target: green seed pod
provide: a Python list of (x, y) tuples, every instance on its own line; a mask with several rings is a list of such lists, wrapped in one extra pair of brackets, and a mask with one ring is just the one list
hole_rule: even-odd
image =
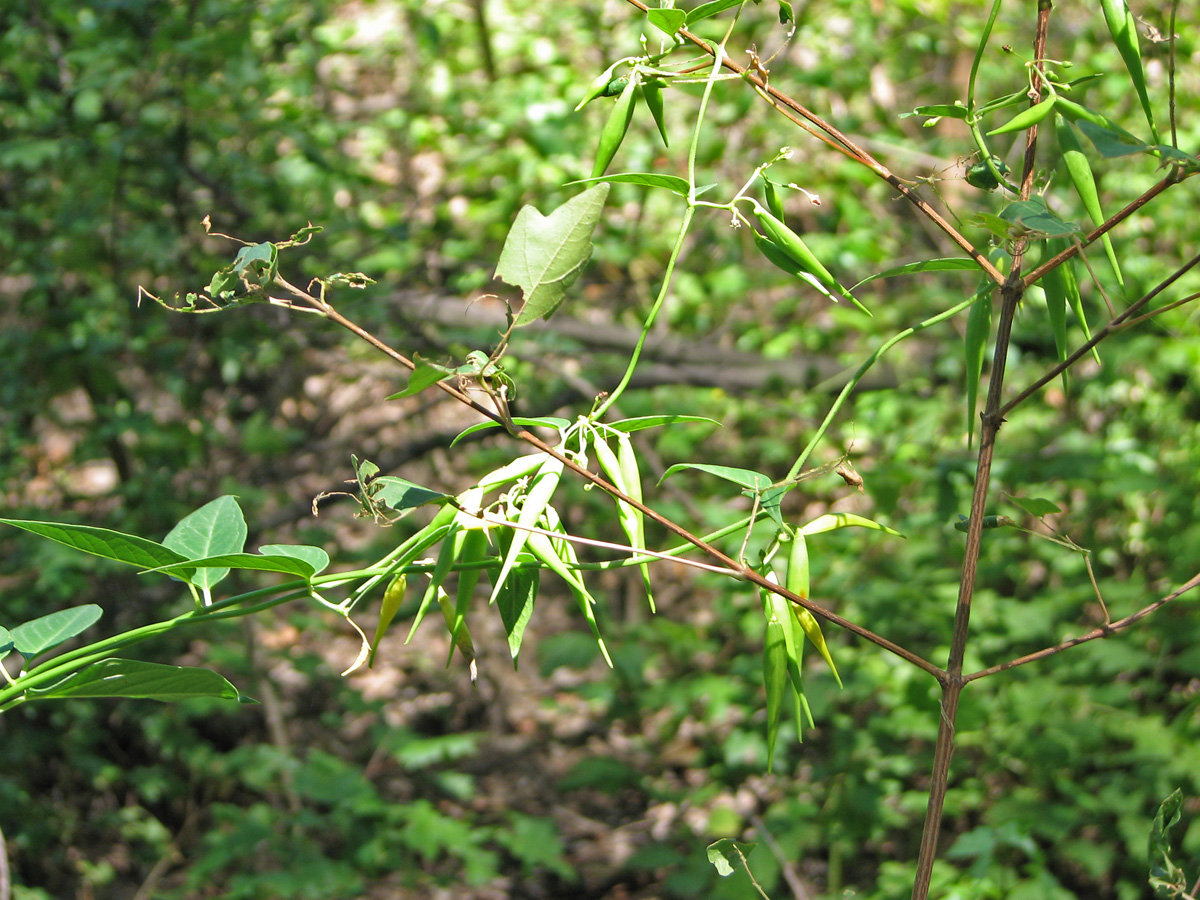
[[(967, 183), (974, 187), (992, 192), (999, 186), (999, 182), (986, 162), (980, 162), (973, 165), (967, 170), (966, 177)], [(996, 171), (1003, 177), (1007, 177), (1011, 170), (999, 157), (992, 156), (991, 161)]]
[(764, 177), (765, 187), (765, 193), (768, 210), (778, 219), (784, 220), (784, 206), (775, 185), (775, 183)]
[(628, 85), (631, 77), (627, 74), (612, 78), (607, 82), (602, 92), (602, 96), (609, 98), (616, 97), (621, 94)]
[(800, 237), (766, 209), (756, 204), (754, 209), (755, 215), (767, 236), (776, 246), (802, 270), (812, 275), (833, 294), (833, 292), (849, 300), (858, 308), (869, 315), (869, 311), (839, 283), (810, 250)]
[(587, 91), (584, 96), (574, 110), (579, 111), (585, 106), (593, 100), (601, 96), (607, 96), (606, 91), (611, 79), (611, 69), (609, 69), (599, 75), (591, 82)]
[(652, 115), (665, 146), (669, 146), (669, 141), (665, 125), (663, 92), (664, 85), (661, 80), (653, 79), (642, 85), (642, 95), (648, 109)]
[(1053, 112), (1058, 99), (1057, 94), (1051, 94), (1051, 96), (1020, 112), (1005, 124), (987, 133), (987, 136), (996, 136), (1025, 130), (1038, 124)]
[(611, 113), (603, 128), (597, 148), (597, 153), (591, 177), (597, 178), (603, 175), (623, 140), (633, 116), (636, 80), (629, 79), (621, 92)]

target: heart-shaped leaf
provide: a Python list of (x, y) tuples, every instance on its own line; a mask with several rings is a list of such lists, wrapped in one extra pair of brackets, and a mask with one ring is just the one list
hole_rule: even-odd
[(522, 289), (525, 303), (515, 321), (515, 325), (525, 325), (554, 313), (590, 258), (592, 251), (591, 235), (597, 223), (609, 190), (607, 182), (586, 190), (545, 216), (532, 206), (522, 207), (507, 238), (496, 269), (496, 277)]

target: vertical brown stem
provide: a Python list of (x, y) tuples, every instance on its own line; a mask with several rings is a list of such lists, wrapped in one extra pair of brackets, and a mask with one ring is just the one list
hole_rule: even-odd
[[(968, 636), (971, 607), (977, 574), (985, 512), (996, 437), (1003, 420), (999, 414), (1007, 355), (1015, 312), (1025, 290), (1020, 273), (1027, 243), (1022, 239), (1014, 243), (1011, 270), (1001, 289), (1001, 306), (988, 393), (983, 414), (979, 453), (949, 660), (942, 684), (941, 712), (927, 809), (912, 896), (914, 900), (927, 900), (948, 784), (950, 762), (953, 750), (958, 704), (964, 684), (963, 663)], [(1037, 126), (1027, 132), (1021, 199), (1028, 199), (1032, 190), (1036, 150)], [(1039, 0), (1034, 52), (1035, 64), (1044, 60), (1051, 0)], [(1033, 104), (1041, 100), (1041, 81), (1035, 81)]]

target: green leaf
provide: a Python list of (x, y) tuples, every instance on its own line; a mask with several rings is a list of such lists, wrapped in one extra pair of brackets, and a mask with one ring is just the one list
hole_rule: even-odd
[(243, 699), (235, 687), (216, 672), (200, 668), (175, 666), (113, 658), (95, 663), (47, 688), (30, 690), (29, 694), (41, 699), (96, 697), (115, 697), (177, 701), (201, 697), (238, 700)]
[(687, 22), (687, 15), (686, 11), (670, 8), (661, 8), (657, 9), (650, 9), (647, 13), (648, 22), (667, 34), (672, 35)]
[(578, 277), (592, 254), (591, 235), (599, 219), (610, 186), (606, 184), (598, 184), (561, 205), (547, 217), (531, 206), (523, 207), (507, 237), (496, 271), (496, 277), (522, 289), (525, 303), (515, 321), (516, 325), (526, 325), (540, 318), (548, 318), (562, 302), (565, 292)]
[(455, 499), (450, 495), (423, 487), (407, 480), (396, 476), (382, 476), (371, 480), (363, 489), (372, 503), (381, 503), (398, 512), (407, 513), (419, 507), (430, 504), (443, 505)]
[(935, 104), (931, 105), (919, 106), (912, 111), (899, 114), (900, 119), (919, 115), (940, 118), (947, 118), (966, 119), (968, 112), (967, 106), (958, 104)]
[(738, 842), (732, 839), (723, 838), (707, 846), (707, 857), (722, 878), (732, 874), (736, 867), (746, 865), (746, 859), (758, 844)]
[(6, 628), (0, 625), (0, 659), (3, 659), (10, 652), (14, 649), (14, 641), (11, 632)]
[(386, 400), (394, 400), (414, 395), (428, 387), (452, 375), (452, 370), (432, 363), (418, 354), (414, 354), (414, 363), (416, 367), (410, 374), (406, 388), (401, 391), (388, 396)]
[(638, 184), (653, 187), (664, 188), (685, 197), (689, 195), (690, 186), (687, 180), (678, 176), (649, 173), (624, 173), (615, 175), (608, 175), (568, 182), (567, 185), (598, 183), (621, 183)]
[(1091, 142), (1099, 153), (1106, 158), (1116, 158), (1141, 153), (1152, 152), (1153, 147), (1126, 132), (1118, 132), (1086, 120), (1079, 120), (1076, 124), (1079, 129)]
[(270, 242), (265, 242), (254, 245), (242, 247), (235, 259), (232, 268), (233, 272), (248, 278), (253, 274), (265, 273), (269, 279), (274, 276), (277, 263), (278, 252), (274, 244)]
[[(512, 417), (513, 424), (524, 427), (540, 427), (557, 429), (560, 433), (572, 424), (570, 420), (560, 417), (548, 416), (544, 417)], [(500, 423), (489, 420), (471, 425), (456, 436), (450, 445), (452, 447), (469, 435), (482, 430), (503, 427)]]
[(805, 535), (810, 535), (822, 533), (847, 527), (860, 527), (882, 531), (893, 536), (904, 537), (901, 533), (889, 527), (864, 517), (848, 513), (835, 513), (819, 516), (800, 528), (800, 532)]
[(965, 380), (968, 445), (971, 445), (976, 418), (975, 414), (979, 384), (987, 342), (991, 329), (993, 307), (990, 294), (992, 287), (991, 282), (986, 282), (976, 292), (974, 302), (969, 311), (964, 343), (965, 357)]
[(4, 523), (93, 555), (145, 569), (185, 561), (187, 557), (149, 539), (91, 526), (60, 523), (6, 519), (0, 519), (0, 523)]
[(741, 5), (746, 0), (711, 0), (691, 10), (686, 14), (686, 22), (689, 26), (704, 19), (718, 14), (730, 8)]
[(98, 621), (104, 611), (96, 604), (87, 604), (55, 612), (15, 626), (8, 634), (12, 641), (13, 648), (29, 660), (79, 634)]
[(1038, 498), (1022, 498), (1006, 495), (1010, 501), (1032, 516), (1039, 518), (1051, 514), (1060, 513), (1061, 509), (1058, 505), (1048, 499)]
[(908, 274), (918, 272), (947, 271), (977, 271), (981, 268), (974, 259), (952, 258), (940, 258), (896, 266), (870, 276), (853, 286), (852, 291), (863, 285), (875, 280), (902, 274)]
[(788, 622), (776, 614), (775, 608), (772, 603), (768, 608), (763, 659), (763, 671), (766, 696), (767, 744), (767, 771), (772, 768), (779, 727), (781, 723), (783, 703), (790, 681), (785, 630)]
[(1183, 799), (1181, 791), (1177, 788), (1162, 802), (1154, 818), (1148, 842), (1149, 872), (1149, 884), (1159, 896), (1180, 896), (1187, 888), (1187, 881), (1184, 871), (1171, 859), (1170, 830), (1178, 823)]
[(696, 469), (732, 482), (754, 492), (760, 492), (771, 486), (773, 482), (771, 478), (765, 474), (747, 469), (709, 464), (687, 463), (678, 463), (669, 467), (659, 480), (659, 485), (671, 475), (678, 471), (690, 469)]
[[(507, 635), (511, 655), (516, 665), (525, 629), (531, 616), (540, 580), (540, 568), (522, 565), (512, 569), (501, 582), (498, 571), (491, 571), (490, 575), (497, 586), (494, 593), (494, 599)], [(495, 531), (500, 549), (507, 557), (516, 531), (506, 528)], [(518, 552), (515, 558), (516, 563), (534, 563), (537, 559), (529, 552)]]
[[(226, 495), (206, 504), (180, 521), (164, 539), (163, 545), (187, 559), (199, 559), (242, 551), (247, 535), (247, 527), (241, 510), (233, 496)], [(191, 579), (192, 583), (203, 589), (210, 589), (228, 574), (228, 569), (215, 568), (197, 571)]]
[(202, 570), (221, 569), (234, 569), (284, 573), (294, 575), (307, 580), (315, 574), (314, 566), (305, 559), (289, 555), (262, 555), (247, 553), (229, 553), (216, 555), (160, 567), (145, 572), (160, 572), (170, 575), (177, 575), (180, 570), (197, 569), (198, 575)]
[(654, 416), (635, 417), (608, 424), (609, 428), (627, 433), (631, 433), (645, 429), (665, 425), (683, 423), (704, 423), (721, 426), (719, 421), (702, 416), (682, 415), (652, 415)]
[(1028, 200), (1021, 200), (1010, 203), (1000, 214), (1001, 218), (1018, 226), (1049, 237), (1060, 237), (1079, 233), (1081, 229), (1073, 223), (1067, 223), (1050, 210), (1042, 197), (1033, 197)]
[(313, 570), (312, 575), (319, 574), (327, 568), (330, 562), (329, 554), (320, 547), (308, 545), (288, 545), (272, 544), (260, 546), (259, 552), (265, 556), (277, 556), (292, 557), (307, 563)]
[(759, 502), (759, 509), (770, 517), (778, 528), (783, 529), (783, 523), (781, 509), (782, 498), (796, 485), (790, 483), (770, 487), (762, 491)]

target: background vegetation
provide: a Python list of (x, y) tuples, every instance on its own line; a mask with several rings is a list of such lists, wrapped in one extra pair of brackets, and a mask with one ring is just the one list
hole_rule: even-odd
[[(644, 20), (624, 4), (168, 2), (42, 2), (0, 11), (0, 478), (5, 516), (70, 519), (160, 538), (183, 514), (222, 493), (238, 494), (259, 541), (320, 543), (349, 565), (396, 541), (334, 502), (312, 519), (309, 499), (351, 477), (349, 453), (452, 493), (511, 452), (503, 437), (445, 452), (470, 417), (438, 397), (383, 403), (401, 384), (395, 371), (333, 330), (261, 305), (224, 317), (175, 317), (135, 301), (138, 283), (163, 294), (206, 282), (228, 253), (199, 223), (255, 240), (282, 239), (309, 220), (326, 227), (301, 263), (307, 275), (362, 269), (380, 284), (354, 299), (353, 316), (400, 346), (437, 358), (482, 345), (494, 333), (495, 307), (464, 301), (488, 287), (501, 242), (522, 203), (549, 209), (579, 189), (607, 108), (571, 112), (595, 74), (634, 48)], [(745, 876), (717, 879), (703, 847), (720, 836), (759, 839), (752, 868), (771, 897), (904, 897), (919, 836), (937, 716), (936, 685), (875, 648), (829, 631), (845, 689), (815, 663), (806, 680), (818, 727), (765, 766), (758, 599), (716, 580), (662, 567), (657, 617), (646, 616), (636, 577), (602, 580), (614, 671), (605, 668), (566, 597), (542, 596), (520, 671), (512, 672), (500, 624), (475, 635), (482, 677), (474, 688), (431, 628), (417, 649), (390, 642), (374, 671), (340, 680), (358, 645), (335, 618), (296, 606), (250, 626), (223, 626), (146, 647), (161, 660), (214, 665), (263, 706), (96, 701), (17, 708), (2, 717), (0, 811), (18, 897), (748, 897)], [(1143, 898), (1146, 836), (1157, 803), (1177, 786), (1197, 797), (1198, 629), (1187, 598), (1121, 635), (975, 685), (964, 696), (936, 896)], [(770, 471), (792, 460), (829, 404), (831, 377), (898, 329), (950, 304), (943, 279), (885, 280), (863, 289), (870, 323), (762, 265), (749, 238), (718, 216), (698, 219), (687, 261), (625, 415), (678, 410), (723, 421), (643, 439), (645, 460), (714, 461)], [(1091, 551), (1106, 603), (1119, 616), (1196, 573), (1200, 376), (1194, 312), (1187, 306), (1105, 343), (1102, 357), (1024, 407), (1006, 424), (996, 488), (1059, 503), (1055, 526)], [(836, 421), (825, 462), (851, 447), (866, 494), (825, 478), (788, 497), (792, 517), (836, 510), (872, 515), (906, 534), (904, 542), (839, 531), (813, 561), (814, 599), (936, 659), (945, 657), (962, 553), (954, 522), (968, 507), (975, 460), (964, 440), (962, 320), (905, 344)], [(771, 66), (771, 77), (908, 177), (930, 176), (925, 195), (976, 208), (991, 202), (961, 179), (971, 144), (959, 124), (900, 117), (918, 104), (957, 100), (987, 12), (978, 3), (797, 3), (798, 33)], [(521, 412), (574, 416), (610, 385), (660, 278), (676, 209), (667, 194), (616, 184), (569, 314), (513, 344)], [(853, 280), (947, 248), (881, 183), (817, 150), (736, 83), (718, 92), (698, 161), (706, 180), (733, 184), (787, 143), (797, 152), (772, 172), (821, 195), (822, 205), (794, 209), (814, 250)], [(1031, 651), (1102, 622), (1079, 557), (1014, 531), (986, 543), (974, 620), (974, 668)], [(102, 604), (115, 631), (186, 601), (54, 545), (4, 533), (0, 560), (5, 622), (88, 600)], [(1193, 181), (1136, 214), (1120, 234), (1128, 296), (1137, 297), (1196, 246)], [(1100, 73), (1122, 67), (1096, 12), (1064, 4), (1049, 54)], [(675, 476), (656, 494), (657, 508), (683, 522), (725, 521), (740, 503), (705, 479)], [(671, 151), (640, 121), (620, 152), (620, 170), (677, 171), (687, 121), (668, 112)], [(1023, 386), (1056, 357), (1043, 315), (1021, 314), (1016, 325), (1009, 383)], [(1197, 146), (1195, 35), (1181, 28), (1177, 85), (1181, 147)], [(1105, 209), (1114, 209), (1158, 178), (1151, 159), (1099, 168)], [(785, 41), (771, 5), (746, 9), (738, 38), (765, 58)], [(1124, 123), (1141, 114), (1121, 77), (1089, 86), (1088, 103)], [(980, 77), (996, 95), (1023, 87), (1021, 62), (999, 52), (987, 56)], [(567, 522), (602, 534), (612, 505), (576, 487)], [(1028, 9), (1008, 3), (995, 28), (1017, 47), (1029, 37)], [(1167, 45), (1145, 40), (1146, 71), (1161, 97)], [(1195, 828), (1183, 840), (1184, 855), (1200, 860)], [(1160, 9), (1134, 9), (1163, 33)]]

